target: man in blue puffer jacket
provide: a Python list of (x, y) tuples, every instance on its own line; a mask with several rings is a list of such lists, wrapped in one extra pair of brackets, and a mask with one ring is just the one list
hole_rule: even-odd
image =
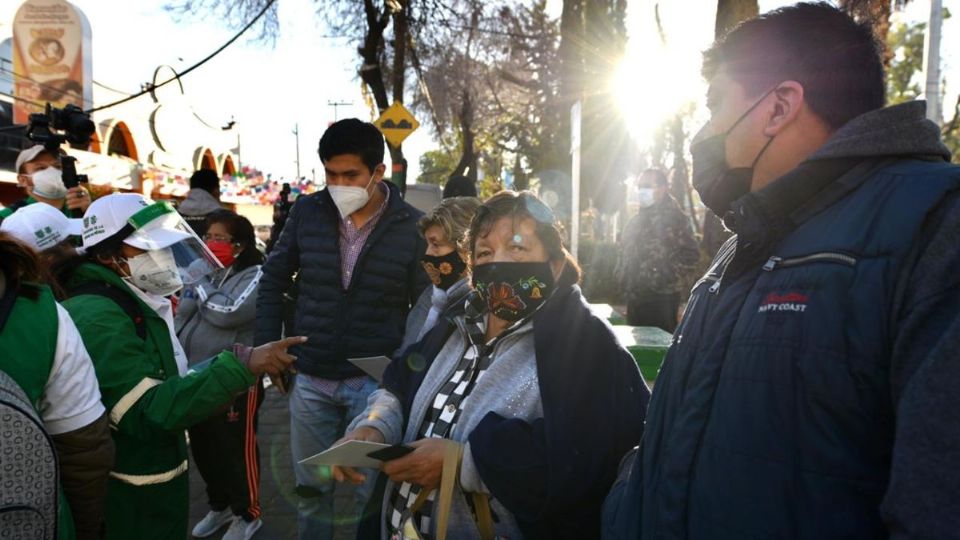
[[(422, 214), (405, 202), (396, 186), (382, 181), (385, 170), (383, 137), (374, 125), (349, 118), (330, 125), (320, 140), (319, 153), (325, 169), (327, 189), (296, 200), (277, 243), (265, 263), (257, 301), (255, 344), (269, 342), (280, 336), (284, 297), (296, 276), (298, 292), (294, 318), (294, 331), (311, 339), (295, 351), (298, 374), (290, 398), (292, 452), (297, 483), (299, 538), (327, 540), (333, 535), (333, 483), (328, 471), (321, 467), (301, 465), (299, 461), (324, 450), (341, 437), (348, 422), (365, 409), (367, 397), (378, 383), (346, 360), (359, 357), (390, 356), (401, 346), (408, 310), (430, 282), (419, 261), (427, 248), (415, 225)], [(357, 509), (361, 509), (369, 490), (360, 492)]]
[(871, 31), (828, 4), (800, 4), (771, 12), (740, 25), (705, 54), (704, 74), (710, 83), (711, 120), (697, 136), (692, 149), (694, 182), (703, 200), (737, 234), (723, 246), (704, 278), (697, 284), (656, 383), (640, 450), (606, 500), (604, 522), (606, 539), (883, 538), (955, 538), (960, 530), (960, 349), (960, 167), (952, 165), (936, 124), (925, 119), (923, 101), (884, 108), (883, 67)]

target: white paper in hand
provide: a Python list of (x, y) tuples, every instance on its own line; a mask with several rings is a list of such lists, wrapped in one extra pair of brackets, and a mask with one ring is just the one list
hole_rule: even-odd
[(387, 356), (378, 356), (376, 357), (350, 358), (348, 361), (358, 367), (373, 378), (378, 382), (382, 381), (384, 371), (391, 361)]
[(300, 461), (300, 464), (314, 465), (339, 466), (358, 468), (379, 468), (382, 461), (368, 457), (369, 453), (389, 447), (391, 445), (364, 441), (351, 440), (332, 447), (325, 451)]

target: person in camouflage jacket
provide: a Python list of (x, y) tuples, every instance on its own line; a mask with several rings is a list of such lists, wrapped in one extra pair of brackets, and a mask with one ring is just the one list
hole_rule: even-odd
[(669, 191), (666, 175), (660, 169), (649, 169), (642, 174), (638, 183), (640, 206), (638, 213), (628, 222), (621, 239), (621, 255), (618, 263), (617, 274), (627, 302), (628, 324), (635, 326), (655, 326), (672, 333), (676, 327), (678, 309), (686, 275), (694, 268), (699, 259), (699, 252), (689, 220)]

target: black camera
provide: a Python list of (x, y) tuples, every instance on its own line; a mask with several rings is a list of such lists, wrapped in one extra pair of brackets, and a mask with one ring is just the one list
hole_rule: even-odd
[(30, 115), (26, 135), (32, 141), (38, 144), (43, 144), (49, 151), (56, 151), (62, 143), (68, 142), (77, 146), (87, 146), (95, 130), (95, 126), (89, 115), (76, 105), (68, 104), (62, 109), (54, 108), (48, 102), (45, 113), (35, 113)]
[[(60, 155), (60, 146), (67, 142), (76, 146), (87, 147), (95, 130), (95, 125), (88, 114), (75, 105), (69, 104), (61, 109), (53, 107), (48, 102), (45, 113), (35, 113), (30, 115), (26, 132), (26, 137), (35, 143), (44, 145), (47, 150), (55, 155)], [(76, 175), (75, 158), (63, 155), (61, 159), (64, 185), (68, 188), (76, 187), (79, 183), (88, 181), (86, 175)]]

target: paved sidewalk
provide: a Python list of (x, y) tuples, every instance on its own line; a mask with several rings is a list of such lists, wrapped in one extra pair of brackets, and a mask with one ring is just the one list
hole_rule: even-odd
[[(295, 539), (297, 530), (294, 474), (290, 449), (290, 434), (288, 400), (274, 388), (268, 388), (260, 412), (258, 435), (261, 460), (261, 477), (260, 486), (263, 526), (255, 536), (255, 540), (278, 540)], [(190, 477), (190, 528), (208, 512), (204, 483), (191, 462)], [(353, 496), (352, 486), (338, 484), (335, 501), (335, 509), (339, 516), (352, 506)], [(338, 527), (335, 533), (335, 540), (352, 540), (355, 536), (355, 526)], [(226, 530), (226, 526), (210, 539), (219, 539)]]

